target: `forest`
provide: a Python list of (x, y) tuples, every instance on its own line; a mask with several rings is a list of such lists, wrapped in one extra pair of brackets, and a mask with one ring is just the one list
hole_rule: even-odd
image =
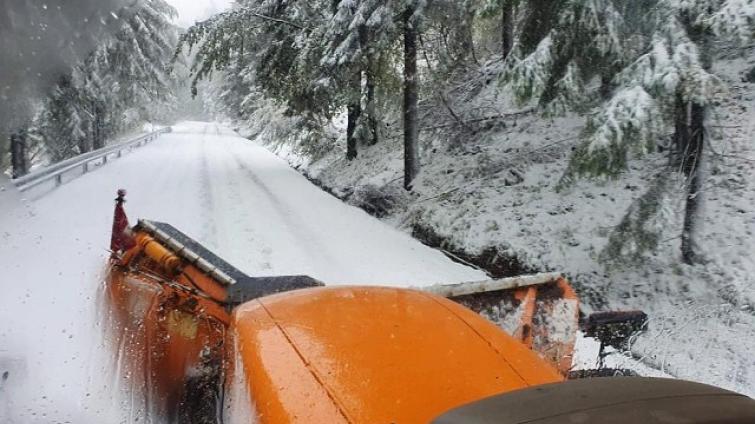
[[(465, 149), (463, 140), (479, 137), (480, 126), (505, 119), (512, 113), (535, 113), (547, 119), (572, 113), (587, 117), (558, 189), (582, 177), (615, 177), (626, 170), (632, 158), (664, 150), (669, 162), (663, 165), (685, 181), (686, 198), (680, 247), (682, 260), (689, 265), (697, 262), (694, 234), (702, 182), (701, 170), (716, 96), (726, 92), (725, 84), (711, 69), (716, 55), (722, 52), (748, 54), (753, 34), (753, 4), (743, 0), (699, 1), (653, 0), (630, 2), (603, 0), (577, 1), (552, 0), (514, 1), (416, 1), (336, 0), (307, 2), (241, 1), (236, 8), (193, 26), (179, 38), (177, 54), (195, 47), (192, 89), (215, 72), (222, 75), (212, 98), (217, 110), (237, 121), (256, 121), (267, 107), (279, 108), (280, 116), (296, 120), (280, 135), (313, 154), (328, 147), (332, 137), (323, 132), (336, 115), (346, 110), (346, 160), (357, 158), (360, 150), (376, 145), (399, 129), (403, 140), (403, 187), (409, 191), (420, 169), (420, 128), (429, 121), (428, 111), (446, 118), (442, 124), (455, 131), (447, 137), (448, 147)], [(476, 72), (484, 72), (518, 108), (498, 114), (463, 107), (458, 96), (473, 96), (478, 87), (460, 87)], [(651, 247), (657, 240), (643, 231), (637, 242), (641, 247)], [(669, 171), (656, 185), (669, 185), (675, 174)], [(628, 216), (621, 229), (638, 225)], [(654, 186), (652, 196), (664, 188)]]

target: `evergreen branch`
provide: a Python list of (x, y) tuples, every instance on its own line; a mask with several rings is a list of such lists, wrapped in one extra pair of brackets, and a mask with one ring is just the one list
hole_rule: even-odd
[[(492, 116), (488, 116), (466, 120), (462, 122), (466, 125), (492, 120), (502, 120), (511, 118), (516, 117), (523, 116), (535, 113), (536, 109), (532, 108), (521, 111), (497, 115)], [(436, 126), (428, 127), (423, 127), (422, 130), (432, 130), (446, 128), (453, 126), (457, 124), (441, 124)]]
[(305, 30), (312, 29), (308, 27), (300, 25), (294, 22), (286, 20), (265, 15), (255, 12), (250, 12), (249, 15), (257, 17), (261, 19), (288, 25), (298, 29)]

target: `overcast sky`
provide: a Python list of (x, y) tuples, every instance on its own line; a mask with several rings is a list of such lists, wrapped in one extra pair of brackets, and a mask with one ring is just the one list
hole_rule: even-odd
[(205, 19), (213, 14), (226, 9), (233, 3), (233, 0), (166, 0), (178, 10), (179, 16), (176, 23), (183, 27), (189, 27), (196, 21)]

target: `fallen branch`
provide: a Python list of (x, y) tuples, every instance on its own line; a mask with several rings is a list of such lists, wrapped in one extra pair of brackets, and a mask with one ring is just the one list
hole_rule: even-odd
[[(472, 119), (464, 121), (463, 122), (465, 125), (492, 120), (500, 120), (507, 119), (515, 117), (522, 116), (534, 113), (535, 109), (527, 109), (527, 110), (509, 113)], [(435, 126), (422, 128), (422, 130), (431, 130), (451, 127), (456, 124), (442, 124)]]
[[(440, 248), (439, 249), (441, 252), (452, 260), (467, 266), (478, 270), (483, 272), (489, 276), (491, 276), (489, 272), (483, 268), (463, 259), (456, 255), (444, 249)], [(439, 295), (444, 295), (440, 292), (445, 289), (449, 291), (453, 290), (447, 286), (441, 285), (430, 286), (427, 291), (433, 292)], [(433, 287), (438, 291), (432, 291)], [(449, 295), (445, 297), (450, 297)]]
[(710, 143), (706, 143), (706, 145), (710, 151), (712, 153), (717, 156), (722, 157), (727, 157), (755, 163), (755, 159), (750, 158), (743, 156), (732, 154), (728, 154), (720, 152), (717, 152)]
[[(468, 131), (471, 132), (471, 128), (458, 116), (448, 102), (445, 96), (439, 88), (436, 93), (450, 114), (457, 124), (463, 127)], [(421, 34), (419, 38), (422, 47), (423, 55), (431, 74), (433, 73), (432, 65), (430, 61)]]
[(422, 199), (417, 200), (415, 203), (420, 203), (431, 200), (450, 194), (459, 190), (461, 189), (458, 187), (453, 189), (439, 194), (434, 196)]

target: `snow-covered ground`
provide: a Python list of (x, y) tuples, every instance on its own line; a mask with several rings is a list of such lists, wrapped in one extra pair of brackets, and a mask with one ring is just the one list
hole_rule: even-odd
[(453, 263), (441, 253), (423, 245), (402, 232), (337, 199), (318, 189), (268, 150), (216, 124), (186, 122), (175, 127), (172, 133), (34, 200), (15, 205), (8, 187), (0, 202), (0, 331), (0, 423), (51, 423), (132, 422), (144, 418), (119, 388), (121, 381), (129, 376), (115, 374), (108, 364), (109, 352), (104, 352), (97, 297), (104, 277), (115, 193), (121, 186), (129, 190), (126, 210), (133, 221), (140, 217), (168, 222), (191, 235), (250, 275), (308, 274), (329, 284), (417, 285), (484, 279), (482, 272)]

